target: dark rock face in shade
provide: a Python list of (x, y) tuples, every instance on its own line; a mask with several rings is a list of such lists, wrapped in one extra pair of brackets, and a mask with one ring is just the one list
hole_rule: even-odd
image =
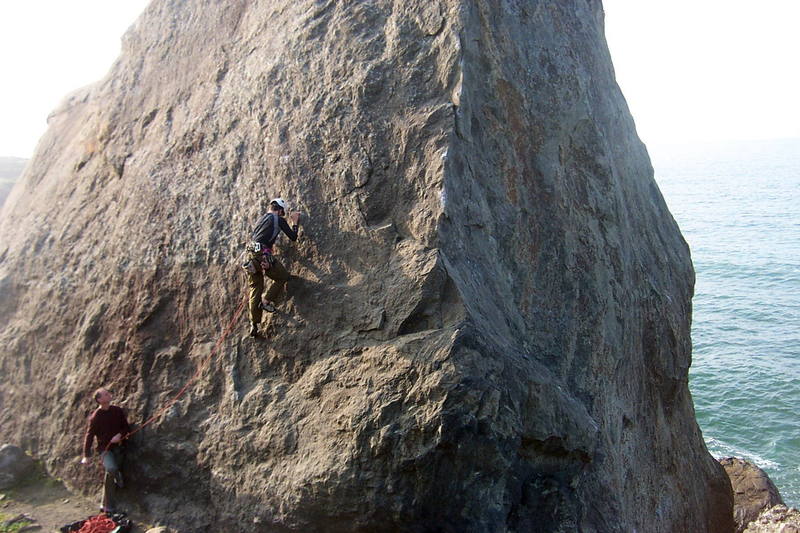
[(730, 479), (734, 498), (734, 517), (736, 524), (736, 533), (740, 533), (746, 529), (749, 523), (755, 520), (762, 512), (775, 506), (785, 504), (778, 490), (766, 473), (753, 463), (734, 457), (721, 459), (720, 461)]
[[(689, 251), (653, 179), (653, 172), (615, 79), (603, 33), (603, 8), (598, 0), (502, 2), (454, 0), (336, 2), (319, 0), (206, 2), (155, 0), (124, 38), (122, 55), (104, 80), (69, 97), (57, 112), (0, 219), (1, 438), (24, 443), (72, 486), (95, 491), (97, 472), (77, 466), (81, 435), (96, 386), (108, 385), (135, 424), (153, 415), (201, 367), (186, 395), (132, 439), (128, 452), (126, 501), (176, 527), (219, 530), (363, 532), (456, 531), (630, 532), (729, 531), (733, 528), (731, 486), (721, 466), (707, 453), (695, 420), (686, 378), (691, 356), (690, 319), (694, 277)], [(245, 293), (245, 279), (237, 259), (257, 217), (277, 194), (305, 215), (299, 241), (279, 243), (280, 258), (294, 275), (280, 313), (265, 317), (266, 340), (245, 339), (245, 318), (208, 358)]]

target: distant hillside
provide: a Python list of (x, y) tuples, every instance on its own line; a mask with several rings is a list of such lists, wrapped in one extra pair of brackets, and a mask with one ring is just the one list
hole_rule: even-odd
[(0, 157), (0, 208), (3, 205), (14, 184), (21, 175), (28, 160), (27, 159), (12, 157)]

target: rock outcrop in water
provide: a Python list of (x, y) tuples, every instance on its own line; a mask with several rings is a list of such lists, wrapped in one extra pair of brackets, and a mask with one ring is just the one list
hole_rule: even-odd
[(776, 505), (782, 505), (784, 502), (777, 488), (765, 472), (753, 463), (734, 457), (721, 459), (720, 461), (731, 481), (734, 499), (734, 518), (736, 525), (735, 533), (740, 533), (746, 529), (749, 523), (756, 519), (763, 512)]
[(652, 169), (616, 83), (604, 38), (602, 5), (598, 0), (503, 2), (455, 0), (338, 2), (318, 0), (208, 2), (155, 0), (124, 38), (123, 53), (106, 79), (69, 97), (51, 117), (50, 127), (0, 219), (1, 438), (19, 442), (47, 459), (48, 468), (78, 488), (96, 489), (97, 473), (80, 469), (75, 460), (93, 388), (107, 383), (140, 423), (165, 404), (207, 356), (245, 292), (236, 258), (267, 198), (280, 194), (307, 215), (299, 243), (280, 247), (284, 262), (295, 275), (283, 313), (268, 317), (269, 340), (229, 337), (184, 398), (134, 438), (129, 452), (128, 503), (194, 530), (325, 531), (587, 531), (618, 532), (732, 531), (731, 484), (702, 442), (687, 385), (693, 272), (687, 246), (654, 183)]

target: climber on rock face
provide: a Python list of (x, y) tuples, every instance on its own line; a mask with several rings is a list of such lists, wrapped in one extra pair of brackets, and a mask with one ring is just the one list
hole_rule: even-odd
[(95, 392), (94, 399), (100, 405), (90, 417), (84, 440), (82, 464), (89, 464), (93, 440), (97, 438), (97, 446), (105, 471), (103, 496), (100, 511), (109, 513), (113, 512), (115, 491), (115, 486), (122, 487), (123, 481), (120, 469), (122, 462), (121, 443), (126, 436), (131, 431), (123, 410), (119, 406), (111, 405), (112, 395), (106, 388), (100, 388)]
[[(250, 291), (249, 296), (250, 336), (258, 336), (258, 326), (262, 317), (262, 311), (275, 312), (275, 303), (284, 290), (289, 274), (283, 265), (274, 257), (272, 248), (281, 231), (287, 235), (292, 241), (296, 241), (300, 213), (293, 213), (288, 216), (292, 222), (291, 228), (286, 220), (286, 202), (280, 198), (275, 198), (270, 203), (268, 212), (258, 219), (256, 226), (252, 234), (252, 241), (247, 247), (248, 259), (244, 264), (248, 277)], [(262, 294), (264, 287), (264, 274), (274, 281), (262, 301)]]

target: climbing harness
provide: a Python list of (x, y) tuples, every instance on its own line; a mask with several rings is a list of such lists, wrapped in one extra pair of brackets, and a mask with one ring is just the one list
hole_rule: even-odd
[(243, 269), (250, 274), (255, 274), (259, 272), (259, 266), (262, 272), (269, 270), (275, 261), (273, 256), (271, 247), (264, 246), (258, 242), (252, 242), (246, 246), (246, 252), (249, 253), (249, 257), (242, 265)]

